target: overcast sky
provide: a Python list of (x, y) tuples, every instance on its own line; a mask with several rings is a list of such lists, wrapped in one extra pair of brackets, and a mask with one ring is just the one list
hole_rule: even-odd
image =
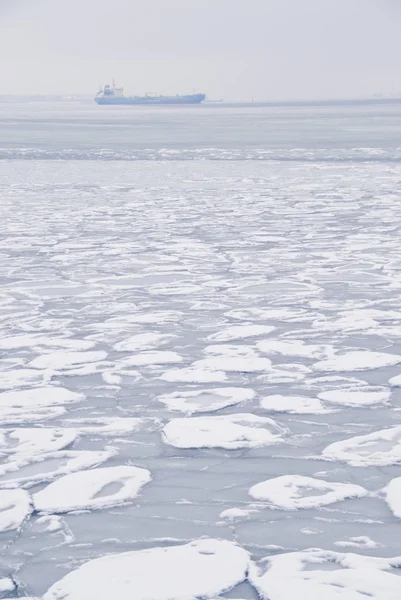
[(388, 95), (401, 89), (401, 0), (0, 0), (0, 93), (93, 93), (113, 77), (124, 86), (126, 93), (185, 93), (196, 89), (212, 98), (261, 100), (357, 97), (368, 96), (381, 92)]

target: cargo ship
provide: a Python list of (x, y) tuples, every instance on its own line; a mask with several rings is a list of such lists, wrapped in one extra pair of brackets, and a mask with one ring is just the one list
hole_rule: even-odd
[(116, 87), (113, 81), (113, 85), (105, 85), (97, 94), (94, 101), (99, 105), (145, 105), (154, 104), (158, 105), (173, 104), (199, 104), (206, 99), (206, 94), (200, 94), (168, 96), (149, 94), (143, 96), (124, 96), (123, 89), (122, 87)]

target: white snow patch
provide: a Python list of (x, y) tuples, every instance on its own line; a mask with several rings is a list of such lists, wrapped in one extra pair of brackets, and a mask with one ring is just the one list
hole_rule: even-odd
[(401, 519), (401, 477), (398, 477), (391, 480), (387, 487), (383, 490), (385, 494), (385, 499), (391, 511), (396, 517)]
[(344, 406), (354, 407), (363, 406), (369, 406), (379, 404), (388, 404), (391, 394), (390, 390), (386, 390), (385, 388), (371, 387), (367, 386), (367, 388), (359, 390), (351, 389), (330, 390), (318, 394), (318, 398), (327, 402)]
[(249, 490), (249, 494), (255, 499), (267, 501), (271, 506), (287, 510), (293, 510), (311, 508), (315, 508), (342, 501), (347, 498), (359, 498), (367, 495), (369, 493), (363, 487), (352, 484), (325, 481), (309, 477), (298, 475), (285, 475), (261, 482), (255, 485)]
[(133, 352), (145, 350), (151, 350), (168, 342), (174, 336), (150, 332), (148, 333), (137, 334), (115, 344), (114, 349), (121, 352)]
[(12, 591), (15, 589), (15, 585), (13, 581), (11, 579), (7, 578), (0, 578), (0, 593)]
[(332, 346), (326, 345), (311, 345), (305, 344), (305, 342), (301, 340), (266, 340), (257, 343), (256, 345), (259, 350), (270, 355), (279, 354), (285, 356), (293, 356), (307, 358), (324, 358), (330, 356), (334, 353)]
[(188, 414), (206, 412), (212, 412), (230, 406), (239, 404), (253, 399), (255, 395), (254, 391), (250, 389), (240, 388), (211, 388), (186, 392), (176, 392), (158, 397), (157, 401), (166, 405), (169, 410), (183, 412)]
[(37, 519), (36, 523), (44, 526), (44, 530), (53, 533), (61, 530), (64, 528), (64, 524), (62, 518), (56, 515), (45, 515)]
[(401, 387), (401, 375), (398, 375), (393, 377), (389, 380), (389, 384), (394, 387)]
[(227, 519), (229, 521), (233, 521), (237, 519), (243, 519), (247, 518), (253, 514), (260, 511), (250, 508), (246, 509), (242, 508), (230, 508), (232, 509), (227, 509), (221, 512), (219, 516), (223, 519)]
[(227, 378), (225, 373), (221, 371), (213, 371), (202, 368), (187, 367), (189, 368), (178, 369), (174, 369), (161, 374), (160, 379), (170, 382), (197, 383), (213, 383), (224, 382)]
[[(128, 417), (97, 417), (92, 418), (86, 418), (70, 419), (68, 422), (73, 424), (80, 435), (91, 434), (110, 436), (119, 435), (139, 430), (149, 425), (153, 427), (160, 422), (156, 419), (152, 418)], [(90, 425), (86, 426), (81, 426), (86, 423)]]
[(107, 358), (107, 352), (103, 351), (87, 351), (77, 352), (72, 351), (56, 350), (56, 351), (46, 354), (40, 356), (31, 361), (30, 366), (37, 369), (49, 369), (60, 370), (69, 369), (81, 365), (102, 361)]
[(42, 600), (110, 600), (110, 598), (144, 600), (195, 600), (195, 598), (210, 599), (232, 588), (245, 579), (250, 560), (249, 555), (244, 549), (232, 542), (223, 540), (202, 539), (183, 545), (127, 552), (103, 557), (87, 562), (52, 586), (44, 596)]
[(87, 350), (93, 347), (95, 345), (92, 341), (64, 338), (49, 338), (42, 335), (28, 334), (22, 334), (15, 336), (5, 337), (0, 340), (0, 350), (16, 350), (21, 348), (45, 346), (46, 347), (63, 348), (75, 350)]
[(103, 380), (106, 384), (111, 385), (117, 385), (117, 386), (121, 383), (122, 379), (121, 376), (113, 372), (107, 371), (101, 374)]
[(260, 447), (281, 442), (281, 435), (287, 432), (271, 419), (245, 413), (231, 415), (174, 419), (163, 428), (164, 440), (167, 444), (180, 448), (217, 448), (232, 449)]
[(61, 451), (49, 453), (45, 453), (37, 456), (19, 457), (15, 460), (0, 465), (0, 487), (4, 488), (24, 485), (25, 487), (52, 480), (64, 475), (97, 466), (106, 461), (114, 455), (113, 451), (110, 450), (106, 451)]
[(206, 354), (220, 356), (242, 357), (245, 356), (257, 357), (259, 355), (255, 351), (253, 346), (246, 345), (244, 344), (240, 345), (226, 344), (213, 344), (205, 347), (203, 351)]
[(182, 356), (181, 356), (175, 352), (169, 351), (148, 351), (128, 358), (123, 359), (121, 362), (122, 365), (127, 366), (132, 366), (136, 367), (143, 366), (161, 365), (168, 364), (174, 364), (182, 362), (183, 360)]
[(21, 368), (19, 369), (14, 369), (0, 372), (0, 389), (7, 390), (24, 386), (29, 385), (34, 385), (43, 382), (43, 373), (36, 371), (38, 370), (32, 369)]
[(9, 455), (14, 455), (17, 457), (30, 457), (47, 452), (54, 452), (62, 449), (76, 441), (78, 435), (76, 430), (72, 429), (52, 428), (19, 428), (17, 429), (5, 429), (0, 432), (0, 454)]
[(332, 412), (332, 411), (328, 409), (316, 398), (310, 398), (302, 396), (293, 396), (271, 395), (261, 399), (260, 406), (264, 409), (273, 412), (284, 412), (294, 414), (324, 414)]
[(50, 407), (78, 402), (86, 398), (83, 394), (70, 391), (61, 387), (40, 387), (23, 390), (11, 391), (0, 393), (0, 407), (29, 410), (46, 407)]
[(46, 407), (42, 408), (37, 408), (28, 411), (22, 408), (5, 408), (0, 411), (0, 425), (7, 426), (19, 424), (30, 424), (34, 423), (43, 424), (43, 422), (49, 420), (59, 417), (67, 412), (65, 408), (61, 407)]
[(271, 361), (269, 359), (260, 357), (256, 355), (250, 355), (248, 354), (243, 356), (232, 356), (226, 355), (209, 357), (205, 359), (200, 360), (193, 363), (194, 368), (199, 368), (211, 371), (240, 372), (258, 372), (270, 370), (272, 365)]
[(363, 600), (367, 598), (378, 600), (396, 600), (400, 597), (401, 581), (395, 570), (401, 565), (401, 557), (393, 559), (372, 557), (355, 554), (347, 554), (314, 549), (301, 552), (289, 553), (267, 557), (257, 565), (251, 564), (249, 580), (263, 598), (271, 600), (292, 600), (296, 599), (319, 600)]
[(352, 351), (344, 354), (335, 356), (323, 361), (318, 362), (313, 365), (314, 369), (319, 371), (334, 372), (362, 371), (375, 369), (383, 367), (395, 365), (401, 362), (401, 355), (390, 354), (386, 353), (370, 351)]
[[(57, 513), (77, 510), (105, 508), (125, 504), (137, 496), (141, 488), (152, 479), (148, 470), (136, 467), (124, 466), (107, 467), (73, 473), (65, 476), (51, 483), (47, 487), (33, 495), (33, 502), (36, 510), (40, 511)], [(113, 484), (120, 486), (117, 491), (104, 495), (100, 495), (103, 489)]]
[(32, 512), (31, 499), (30, 495), (25, 490), (19, 489), (14, 489), (10, 490), (0, 490), (0, 532), (2, 532), (19, 529), (24, 521), (30, 514)]
[(401, 426), (397, 426), (392, 428), (380, 430), (366, 435), (352, 437), (352, 438), (332, 443), (323, 450), (322, 456), (326, 459), (342, 461), (352, 466), (387, 466), (396, 464), (401, 462)]
[(311, 320), (311, 319), (306, 310), (302, 309), (275, 308), (265, 309), (250, 307), (243, 309), (237, 309), (226, 312), (225, 315), (230, 318), (247, 321), (248, 320), (272, 320), (281, 322), (292, 321), (298, 321)]
[(269, 334), (277, 328), (271, 326), (267, 326), (252, 324), (244, 324), (242, 325), (238, 325), (232, 326), (220, 332), (208, 336), (208, 340), (214, 341), (223, 342), (239, 339), (243, 339), (251, 337), (256, 337), (261, 335), (265, 335)]

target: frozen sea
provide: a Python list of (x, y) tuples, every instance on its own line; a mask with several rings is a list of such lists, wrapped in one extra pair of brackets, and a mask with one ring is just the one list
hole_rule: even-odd
[(401, 586), (401, 103), (282, 107), (206, 105), (197, 107), (100, 107), (87, 103), (0, 103), (0, 598), (33, 597), (48, 600), (367, 600), (400, 600)]

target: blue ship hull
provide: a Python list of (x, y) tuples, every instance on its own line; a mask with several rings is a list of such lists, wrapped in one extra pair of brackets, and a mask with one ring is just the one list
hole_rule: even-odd
[(203, 94), (192, 94), (194, 95), (178, 96), (146, 96), (142, 97), (138, 96), (129, 97), (110, 95), (103, 95), (95, 97), (95, 102), (99, 105), (163, 105), (200, 104), (207, 97)]

